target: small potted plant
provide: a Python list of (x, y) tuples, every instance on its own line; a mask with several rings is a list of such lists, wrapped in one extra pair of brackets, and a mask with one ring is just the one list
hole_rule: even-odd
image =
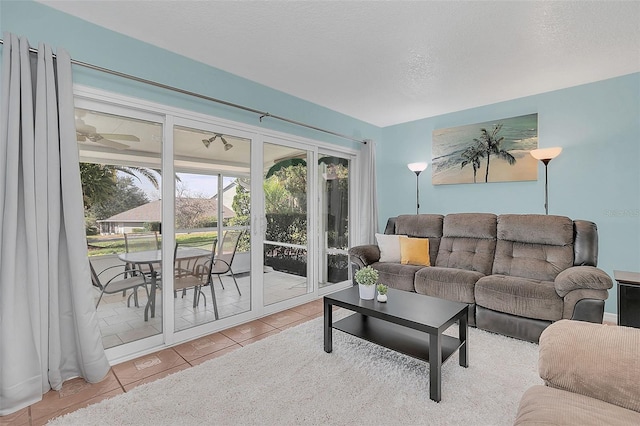
[(381, 283), (376, 286), (378, 292), (377, 299), (379, 302), (383, 302), (383, 303), (387, 301), (387, 296), (388, 286), (385, 285)]
[(378, 271), (368, 266), (356, 271), (355, 278), (356, 281), (359, 285), (359, 290), (360, 298), (367, 300), (372, 300), (375, 296), (376, 285), (379, 278)]

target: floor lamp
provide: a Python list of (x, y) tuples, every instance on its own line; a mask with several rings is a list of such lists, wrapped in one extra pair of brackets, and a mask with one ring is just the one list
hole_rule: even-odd
[(529, 152), (535, 159), (539, 160), (544, 164), (545, 168), (545, 212), (548, 216), (548, 177), (547, 168), (548, 164), (552, 159), (557, 157), (561, 153), (562, 149), (561, 147), (552, 147), (554, 148), (536, 149)]
[(419, 162), (415, 163), (409, 163), (407, 166), (410, 170), (416, 174), (416, 201), (417, 209), (416, 214), (419, 214), (419, 184), (418, 179), (421, 172), (425, 170), (428, 166), (428, 163), (424, 162)]

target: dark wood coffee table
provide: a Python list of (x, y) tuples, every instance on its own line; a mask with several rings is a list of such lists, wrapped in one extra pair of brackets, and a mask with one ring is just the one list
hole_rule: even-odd
[[(458, 349), (460, 366), (468, 367), (468, 305), (395, 289), (388, 289), (388, 302), (382, 303), (372, 300), (360, 300), (358, 286), (324, 296), (324, 350), (328, 353), (332, 352), (332, 329), (336, 329), (421, 360), (429, 362), (430, 398), (438, 403), (441, 399), (441, 365)], [(333, 324), (332, 319), (333, 305), (357, 312)], [(459, 322), (459, 339), (442, 334), (443, 332), (456, 322)]]

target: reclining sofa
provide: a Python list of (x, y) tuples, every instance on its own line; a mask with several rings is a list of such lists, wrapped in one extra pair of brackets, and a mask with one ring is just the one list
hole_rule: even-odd
[(379, 272), (380, 282), (394, 288), (469, 304), (469, 324), (482, 329), (537, 343), (541, 333), (550, 324), (563, 318), (599, 323), (603, 321), (604, 303), (613, 284), (611, 278), (603, 271), (597, 268), (598, 241), (596, 224), (588, 221), (571, 219), (563, 216), (474, 213), (443, 214), (403, 215), (389, 219), (384, 233), (429, 239), (429, 266), (380, 261), (379, 245), (367, 245), (350, 248), (349, 255), (354, 274), (359, 269), (369, 265)]

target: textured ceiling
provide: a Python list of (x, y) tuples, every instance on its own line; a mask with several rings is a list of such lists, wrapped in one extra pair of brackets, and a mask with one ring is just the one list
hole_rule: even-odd
[(155, 45), (381, 127), (591, 82), (640, 71), (640, 2), (532, 1), (528, 2), (396, 1), (381, 2), (361, 1), (252, 2), (248, 1), (46, 1), (42, 3), (96, 24)]

